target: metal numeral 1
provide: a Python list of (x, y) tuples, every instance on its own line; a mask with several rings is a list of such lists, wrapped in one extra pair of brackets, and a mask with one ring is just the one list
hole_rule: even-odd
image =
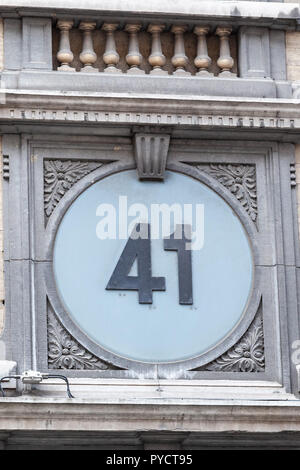
[[(187, 249), (186, 245), (191, 239), (190, 235), (191, 231), (191, 225), (176, 225), (175, 232), (168, 238), (164, 238), (164, 249), (170, 251), (177, 251), (178, 263), (179, 298), (179, 303), (183, 305), (193, 305), (192, 277), (192, 254), (191, 249)], [(188, 233), (189, 237), (186, 236)]]

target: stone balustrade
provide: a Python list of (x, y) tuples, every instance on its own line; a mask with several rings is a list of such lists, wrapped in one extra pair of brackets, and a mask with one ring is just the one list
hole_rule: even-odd
[(54, 69), (65, 72), (69, 71), (114, 73), (127, 73), (132, 75), (147, 74), (162, 76), (168, 75), (181, 76), (193, 76), (208, 77), (212, 76), (229, 77), (236, 77), (237, 69), (237, 43), (236, 35), (230, 26), (219, 26), (174, 24), (170, 25), (162, 24), (150, 24), (146, 26), (138, 23), (127, 23), (121, 25), (116, 22), (99, 24), (94, 21), (80, 21), (75, 23), (71, 20), (59, 20), (53, 30), (53, 55)]

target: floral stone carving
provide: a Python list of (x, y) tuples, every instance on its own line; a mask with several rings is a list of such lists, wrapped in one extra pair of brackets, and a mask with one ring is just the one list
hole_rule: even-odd
[(66, 192), (78, 181), (91, 172), (103, 165), (103, 163), (90, 161), (54, 160), (44, 160), (44, 206), (46, 217), (49, 218), (57, 205)]
[(208, 364), (193, 370), (229, 372), (260, 372), (264, 371), (265, 367), (264, 340), (262, 314), (261, 308), (247, 331), (238, 343), (230, 349), (224, 354)]
[(197, 169), (206, 173), (216, 179), (235, 196), (254, 223), (256, 223), (257, 217), (257, 202), (256, 179), (256, 170), (255, 165), (245, 164), (203, 164), (197, 165)]
[(59, 321), (50, 307), (49, 306), (48, 313), (48, 363), (49, 369), (98, 370), (106, 370), (111, 369), (118, 370), (120, 368), (101, 360), (88, 351), (76, 340), (68, 333)]

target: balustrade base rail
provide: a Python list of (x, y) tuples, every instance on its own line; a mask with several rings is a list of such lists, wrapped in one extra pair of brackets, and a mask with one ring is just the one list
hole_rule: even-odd
[(5, 72), (0, 75), (3, 89), (38, 90), (58, 90), (62, 92), (93, 92), (109, 94), (126, 94), (131, 97), (135, 96), (140, 97), (149, 95), (156, 96), (173, 96), (178, 99), (182, 96), (188, 96), (192, 97), (205, 96), (264, 98), (292, 98), (292, 86), (287, 82), (268, 79), (252, 79), (209, 77), (202, 76), (190, 77), (141, 75), (137, 77), (130, 75), (98, 73), (83, 74), (66, 72), (27, 71), (15, 72)]

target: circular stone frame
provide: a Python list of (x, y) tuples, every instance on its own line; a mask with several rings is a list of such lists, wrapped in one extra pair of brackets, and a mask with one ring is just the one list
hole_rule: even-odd
[(137, 168), (134, 163), (113, 162), (102, 166), (85, 176), (70, 188), (56, 207), (49, 219), (45, 233), (45, 255), (44, 276), (47, 296), (52, 307), (59, 320), (68, 333), (86, 349), (101, 360), (117, 367), (148, 376), (152, 374), (156, 367), (164, 368), (171, 373), (178, 371), (186, 371), (201, 367), (217, 358), (237, 343), (250, 326), (258, 310), (261, 298), (261, 277), (259, 267), (258, 233), (255, 225), (247, 215), (238, 201), (230, 192), (215, 179), (207, 174), (198, 170), (192, 166), (181, 163), (169, 163), (166, 168), (167, 170), (180, 173), (195, 179), (204, 184), (217, 193), (220, 197), (224, 199), (238, 217), (248, 237), (253, 259), (253, 279), (251, 292), (246, 306), (240, 320), (233, 330), (216, 345), (201, 355), (190, 359), (173, 362), (147, 363), (121, 357), (103, 348), (87, 335), (76, 323), (66, 311), (57, 293), (53, 269), (53, 253), (55, 238), (60, 223), (68, 209), (78, 196), (95, 183), (116, 173)]

